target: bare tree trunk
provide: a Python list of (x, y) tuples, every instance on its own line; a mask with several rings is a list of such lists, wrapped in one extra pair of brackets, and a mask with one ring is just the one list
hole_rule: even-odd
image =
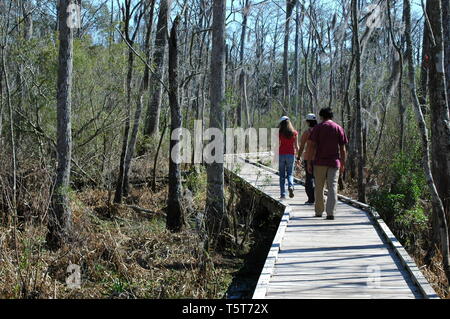
[[(226, 1), (213, 1), (212, 41), (210, 87), (211, 102), (210, 115), (210, 127), (224, 131), (224, 110), (223, 110), (225, 99), (225, 21)], [(207, 192), (206, 215), (206, 223), (208, 235), (214, 243), (224, 227), (226, 222), (224, 196), (224, 165), (222, 160), (207, 165)], [(224, 149), (217, 149), (214, 151), (223, 154)]]
[[(3, 82), (2, 80), (3, 76), (4, 75), (0, 74), (0, 148), (3, 148), (3, 106), (4, 102), (3, 93)], [(3, 61), (2, 64), (3, 66)]]
[(148, 66), (151, 62), (151, 57), (150, 42), (153, 25), (154, 10), (155, 8), (156, 0), (150, 0), (150, 7), (148, 15), (146, 18), (147, 22), (147, 28), (145, 36), (144, 47), (144, 51), (146, 55), (146, 60), (148, 65), (147, 65), (145, 66), (144, 75), (144, 90), (147, 90), (148, 88), (150, 77), (150, 71)]
[[(246, 113), (246, 118), (248, 113), (247, 108), (248, 110), (248, 105), (246, 97), (246, 86), (244, 66), (244, 59), (245, 45), (247, 26), (248, 16), (250, 8), (250, 0), (245, 0), (245, 5), (243, 9), (242, 16), (242, 26), (240, 42), (239, 60), (240, 66), (239, 82), (240, 92), (240, 102), (237, 107), (236, 111), (237, 111), (236, 117), (237, 121), (237, 126), (242, 127), (242, 110), (244, 109)], [(246, 125), (250, 126), (248, 117)]]
[[(143, 106), (144, 93), (148, 88), (149, 75), (150, 71), (148, 65), (146, 65), (145, 68), (144, 73), (139, 90), (137, 100), (135, 113), (133, 126), (127, 148), (124, 166), (123, 191), (124, 196), (129, 196), (129, 174), (131, 167), (132, 161), (135, 151), (136, 144)], [(146, 53), (147, 64), (149, 65), (150, 54), (150, 36), (152, 27), (153, 13), (154, 5), (155, 1), (152, 1), (150, 9), (150, 15), (145, 38), (144, 49)]]
[(287, 0), (286, 5), (286, 17), (285, 26), (284, 41), (283, 64), (283, 88), (284, 86), (283, 95), (283, 101), (285, 112), (289, 112), (290, 108), (290, 98), (289, 75), (288, 71), (289, 65), (289, 42), (290, 26), (290, 22), (295, 5), (297, 0)]
[[(8, 112), (9, 122), (9, 136), (11, 148), (11, 165), (12, 183), (11, 206), (12, 216), (15, 223), (17, 215), (17, 169), (16, 146), (16, 142), (14, 124), (14, 112), (12, 106), (11, 96), (12, 96), (10, 87), (9, 78), (6, 61), (7, 60), (6, 55), (7, 43), (6, 37), (3, 44), (2, 42), (0, 49), (1, 55), (1, 61), (2, 73), (0, 77), (4, 76), (3, 77), (5, 82), (6, 104)], [(9, 214), (7, 219), (8, 225), (11, 221), (11, 217)], [(14, 226), (14, 231), (16, 229)]]
[(443, 24), (443, 35), (444, 39), (443, 41), (444, 45), (445, 57), (445, 62), (444, 60), (446, 78), (447, 92), (447, 99), (450, 104), (450, 1), (442, 1)]
[(295, 102), (295, 116), (298, 117), (299, 109), (300, 98), (299, 81), (299, 41), (301, 22), (300, 5), (297, 1), (296, 8), (296, 15), (295, 48), (295, 53), (294, 70)]
[[(131, 4), (131, 0), (126, 0), (123, 9), (122, 7), (124, 28), (124, 39), (128, 47), (128, 53), (127, 74), (125, 82), (125, 88), (127, 95), (125, 109), (126, 107), (126, 115), (124, 131), (122, 141), (122, 148), (119, 166), (119, 173), (117, 181), (114, 199), (114, 203), (121, 203), (124, 191), (128, 186), (128, 175), (127, 159), (131, 154), (129, 156), (129, 141), (131, 122), (131, 112), (132, 90), (134, 56), (133, 47), (139, 28), (140, 22), (144, 12), (144, 9), (138, 14), (136, 12), (133, 16), (133, 11)], [(132, 18), (135, 24), (135, 29), (131, 36), (130, 30)]]
[(353, 35), (353, 42), (355, 58), (356, 88), (355, 98), (356, 110), (355, 137), (358, 166), (358, 200), (362, 202), (366, 202), (365, 189), (365, 182), (363, 174), (365, 162), (364, 161), (362, 139), (363, 138), (362, 133), (361, 94), (361, 52), (359, 36), (358, 7), (358, 0), (352, 0), (352, 13)]
[(444, 208), (448, 215), (450, 207), (450, 120), (449, 109), (447, 101), (445, 73), (444, 68), (444, 52), (441, 1), (435, 1), (427, 0), (427, 10), (429, 13), (429, 18), (434, 40), (430, 46), (430, 56), (429, 89), (430, 98), (431, 118), (433, 124), (431, 128), (432, 136), (432, 167), (437, 189), (440, 196), (443, 202)]
[(122, 141), (122, 149), (120, 159), (118, 180), (116, 186), (114, 201), (116, 203), (121, 203), (123, 194), (124, 187), (125, 171), (125, 161), (127, 157), (128, 145), (130, 127), (131, 109), (131, 86), (133, 66), (133, 54), (130, 48), (128, 55), (128, 70), (126, 80), (125, 87), (127, 94), (126, 107), (127, 113), (125, 123), (124, 131)]
[(398, 97), (399, 109), (400, 127), (400, 131), (399, 146), (400, 152), (404, 151), (405, 129), (405, 110), (406, 112), (405, 106), (403, 102), (403, 92), (402, 94), (403, 88), (402, 82), (403, 76), (403, 58), (400, 54), (400, 77), (399, 86)]
[(179, 163), (180, 157), (179, 150), (180, 132), (179, 128), (182, 128), (182, 116), (178, 99), (178, 59), (177, 28), (180, 21), (180, 16), (177, 16), (172, 27), (169, 42), (169, 98), (171, 113), (171, 135), (169, 161), (169, 186), (167, 215), (166, 224), (167, 229), (176, 232), (181, 230), (184, 224), (184, 216), (183, 207), (181, 202), (182, 192), (181, 176)]
[(59, 49), (57, 96), (57, 154), (58, 162), (56, 179), (52, 201), (52, 207), (49, 218), (47, 241), (50, 247), (59, 248), (71, 236), (72, 220), (72, 215), (69, 201), (70, 179), (72, 145), (71, 126), (71, 99), (73, 56), (73, 30), (69, 27), (67, 22), (69, 15), (67, 11), (70, 0), (59, 0)]
[(422, 59), (420, 73), (420, 79), (418, 95), (419, 101), (422, 108), (422, 112), (426, 115), (426, 101), (428, 89), (427, 90), (428, 84), (428, 77), (429, 55), (429, 29), (428, 24), (425, 20), (424, 27), (422, 45)]
[(402, 83), (403, 77), (403, 55), (402, 44), (397, 44), (394, 36), (393, 27), (390, 9), (391, 8), (390, 4), (391, 0), (388, 0), (387, 3), (389, 26), (389, 30), (392, 42), (393, 45), (396, 51), (396, 56), (394, 60), (394, 65), (398, 63), (399, 76), (398, 85), (398, 104), (400, 124), (399, 131), (400, 131), (399, 146), (400, 152), (403, 152), (404, 148), (404, 143), (405, 111), (405, 107), (403, 101), (403, 95), (402, 97), (403, 87)]
[(149, 103), (146, 115), (144, 131), (144, 135), (149, 136), (153, 136), (159, 133), (160, 110), (161, 106), (162, 87), (160, 82), (163, 78), (166, 46), (167, 42), (168, 26), (168, 20), (170, 13), (170, 8), (171, 0), (161, 0), (159, 10), (158, 20), (156, 33), (155, 44), (153, 59), (155, 70), (152, 74), (150, 84), (151, 82), (151, 90)]
[(428, 133), (426, 126), (426, 124), (418, 97), (416, 93), (415, 74), (412, 55), (413, 51), (411, 36), (411, 17), (410, 0), (404, 0), (405, 37), (407, 48), (406, 56), (408, 67), (409, 86), (416, 115), (422, 139), (423, 155), (423, 166), (427, 182), (431, 195), (433, 210), (433, 215), (438, 216), (439, 224), (439, 228), (433, 230), (439, 232), (441, 240), (441, 247), (443, 258), (444, 269), (448, 280), (450, 283), (450, 266), (448, 229), (446, 223), (446, 219), (443, 204), (436, 188), (434, 181), (430, 163)]
[(328, 39), (330, 46), (330, 56), (329, 54), (330, 60), (330, 69), (329, 88), (329, 102), (328, 106), (331, 108), (333, 104), (334, 92), (334, 58), (332, 50), (332, 45), (331, 30), (332, 26), (328, 25), (327, 30)]
[(133, 126), (130, 137), (129, 141), (127, 144), (127, 150), (124, 165), (123, 191), (123, 194), (126, 198), (129, 194), (129, 173), (131, 168), (131, 164), (133, 156), (134, 156), (138, 133), (142, 110), (144, 90), (143, 87), (146, 86), (142, 83), (137, 99), (136, 107)]
[(273, 45), (271, 49), (270, 60), (271, 58), (270, 64), (270, 68), (271, 70), (269, 74), (269, 93), (268, 91), (269, 97), (269, 111), (271, 111), (273, 106), (274, 94), (273, 90), (274, 86), (274, 72), (273, 70), (275, 66), (276, 62), (275, 63), (276, 57), (276, 49), (278, 42), (278, 15), (275, 24), (275, 28)]

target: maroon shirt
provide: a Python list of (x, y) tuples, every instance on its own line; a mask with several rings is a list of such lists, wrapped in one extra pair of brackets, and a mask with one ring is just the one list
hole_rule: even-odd
[(327, 120), (315, 126), (312, 131), (309, 139), (316, 143), (316, 155), (314, 161), (314, 165), (333, 167), (340, 168), (340, 157), (339, 146), (348, 144), (348, 140), (346, 136), (343, 128), (331, 120)]

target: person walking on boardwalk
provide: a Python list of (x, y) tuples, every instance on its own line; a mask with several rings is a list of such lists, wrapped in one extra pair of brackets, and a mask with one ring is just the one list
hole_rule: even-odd
[(345, 170), (346, 152), (346, 147), (348, 141), (343, 128), (336, 123), (332, 121), (333, 117), (333, 113), (331, 108), (324, 108), (320, 110), (319, 116), (322, 122), (314, 127), (310, 136), (310, 141), (314, 158), (313, 163), (308, 162), (307, 170), (310, 174), (314, 172), (315, 184), (315, 217), (321, 217), (324, 211), (324, 185), (326, 180), (328, 192), (326, 206), (327, 219), (334, 220), (334, 213), (337, 201), (337, 187), (339, 172)]
[(290, 120), (287, 116), (280, 117), (279, 130), (279, 167), (280, 189), (280, 198), (285, 199), (286, 192), (285, 191), (285, 184), (286, 178), (288, 181), (288, 185), (289, 197), (292, 198), (294, 197), (294, 182), (293, 173), (295, 158), (295, 154), (298, 153), (298, 132), (294, 128)]
[(303, 166), (305, 170), (305, 187), (308, 200), (304, 203), (308, 205), (314, 204), (315, 200), (314, 187), (314, 175), (308, 172), (307, 168), (307, 164), (313, 160), (312, 147), (311, 143), (309, 141), (310, 135), (313, 129), (317, 124), (316, 115), (311, 113), (306, 116), (306, 121), (309, 127), (308, 129), (304, 131), (300, 139), (300, 148), (297, 156), (297, 160), (300, 165), (303, 156)]

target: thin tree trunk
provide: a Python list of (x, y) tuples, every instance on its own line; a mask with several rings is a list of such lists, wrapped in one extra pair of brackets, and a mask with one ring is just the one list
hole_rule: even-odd
[(117, 182), (116, 187), (114, 201), (116, 203), (121, 203), (123, 195), (124, 188), (125, 174), (126, 169), (125, 164), (127, 157), (129, 137), (130, 128), (131, 110), (131, 86), (133, 70), (133, 64), (134, 58), (133, 53), (131, 49), (129, 49), (128, 56), (128, 68), (125, 86), (127, 94), (126, 107), (126, 111), (127, 111), (124, 130), (122, 141), (122, 149), (120, 158), (119, 169), (119, 173)]
[(409, 85), (416, 116), (420, 130), (423, 150), (423, 162), (422, 162), (427, 182), (431, 195), (433, 210), (433, 215), (438, 216), (439, 228), (433, 230), (439, 232), (441, 240), (441, 247), (443, 258), (444, 269), (447, 277), (448, 282), (450, 282), (450, 265), (448, 228), (446, 222), (444, 207), (435, 185), (430, 163), (428, 133), (425, 120), (423, 115), (421, 106), (418, 97), (416, 93), (415, 74), (412, 55), (413, 51), (411, 36), (411, 17), (410, 0), (404, 0), (404, 4), (405, 36), (407, 49), (406, 56), (408, 67), (408, 71)]
[(353, 34), (353, 42), (355, 58), (356, 88), (355, 96), (356, 112), (356, 118), (355, 137), (358, 166), (358, 200), (362, 202), (366, 202), (365, 189), (365, 182), (363, 174), (364, 172), (364, 161), (362, 139), (362, 130), (361, 97), (361, 51), (359, 38), (358, 5), (358, 0), (352, 0), (352, 12)]
[[(394, 39), (393, 27), (390, 9), (391, 8), (390, 3), (391, 0), (388, 0), (387, 5), (388, 10), (389, 30), (393, 46), (394, 46), (397, 55), (395, 59), (394, 64), (398, 63), (398, 73), (399, 71), (398, 80), (398, 106), (400, 123), (399, 128), (400, 137), (399, 140), (399, 147), (401, 153), (404, 149), (405, 119), (405, 107), (403, 101), (403, 87), (402, 83), (403, 77), (403, 54), (401, 44), (397, 44), (395, 38)], [(392, 74), (395, 76), (397, 74)]]
[(405, 110), (406, 112), (405, 106), (403, 100), (403, 92), (402, 94), (403, 88), (402, 82), (403, 74), (403, 58), (400, 54), (400, 76), (398, 96), (399, 109), (400, 127), (400, 131), (399, 146), (400, 152), (404, 151), (405, 129)]
[(69, 199), (72, 144), (71, 127), (71, 99), (73, 56), (73, 31), (67, 24), (69, 14), (67, 10), (70, 0), (59, 0), (59, 52), (58, 69), (57, 102), (57, 157), (58, 161), (54, 191), (52, 198), (52, 209), (49, 217), (47, 241), (50, 247), (59, 248), (66, 240), (70, 238), (72, 229), (72, 216)]
[[(224, 131), (224, 110), (223, 110), (225, 99), (225, 17), (226, 5), (225, 1), (213, 1), (212, 41), (210, 85), (211, 104), (210, 113), (210, 127)], [(209, 238), (215, 243), (226, 223), (224, 196), (224, 160), (208, 164), (207, 169), (207, 192), (206, 215), (206, 224)], [(216, 149), (215, 152), (218, 152), (223, 155), (224, 149)]]
[(429, 50), (429, 29), (428, 24), (425, 20), (424, 27), (422, 45), (422, 59), (420, 71), (420, 79), (418, 95), (419, 101), (422, 108), (422, 112), (426, 115), (426, 100), (428, 91), (427, 86), (428, 88), (428, 82)]
[(163, 78), (166, 46), (167, 42), (168, 24), (168, 20), (170, 13), (170, 4), (171, 0), (161, 0), (160, 4), (154, 49), (153, 62), (155, 69), (151, 77), (151, 90), (149, 103), (146, 115), (144, 131), (144, 135), (149, 136), (153, 136), (159, 134), (160, 111), (161, 105), (162, 87), (160, 82)]
[(137, 139), (143, 104), (144, 86), (145, 86), (142, 82), (141, 87), (138, 95), (137, 100), (135, 113), (133, 127), (131, 132), (130, 139), (127, 145), (127, 150), (124, 165), (123, 195), (126, 197), (129, 195), (129, 171), (130, 173), (132, 159), (134, 155)]
[[(128, 141), (124, 167), (123, 192), (124, 197), (129, 195), (129, 174), (131, 167), (132, 163), (132, 159), (135, 153), (136, 144), (143, 106), (144, 93), (148, 88), (149, 79), (149, 75), (150, 71), (148, 65), (145, 65), (144, 73), (140, 87), (137, 99), (134, 121), (129, 142)], [(147, 64), (149, 63), (150, 55), (150, 37), (152, 26), (151, 22), (153, 19), (154, 2), (153, 0), (150, 9), (150, 14), (149, 21), (147, 27), (146, 35), (144, 45), (144, 51), (146, 54)]]
[[(12, 216), (15, 223), (17, 215), (17, 169), (16, 146), (16, 142), (14, 126), (14, 114), (12, 106), (11, 96), (11, 92), (6, 62), (6, 39), (4, 44), (2, 42), (1, 51), (2, 73), (0, 77), (3, 76), (5, 82), (6, 104), (8, 113), (9, 121), (9, 136), (11, 148), (11, 157), (12, 183), (11, 206)], [(9, 224), (12, 221), (9, 214), (7, 219)]]
[(294, 71), (294, 75), (295, 97), (295, 114), (296, 118), (298, 118), (299, 110), (299, 99), (300, 101), (299, 92), (299, 40), (300, 33), (301, 19), (300, 11), (301, 11), (299, 2), (297, 2), (296, 7), (296, 15), (295, 48), (295, 52)]
[[(242, 127), (242, 110), (244, 109), (246, 113), (246, 117), (248, 113), (248, 105), (245, 92), (246, 88), (244, 65), (243, 66), (244, 60), (245, 45), (247, 26), (248, 16), (250, 8), (250, 1), (246, 0), (245, 3), (242, 14), (242, 26), (240, 42), (239, 60), (240, 66), (239, 82), (240, 92), (240, 102), (236, 108), (237, 114), (236, 115), (237, 122), (237, 126)], [(246, 118), (248, 127), (250, 126), (248, 117)]]
[(153, 173), (152, 186), (152, 190), (155, 194), (156, 190), (156, 177), (157, 165), (160, 151), (162, 143), (167, 127), (167, 118), (166, 116), (164, 123), (162, 132), (160, 136), (158, 145), (154, 159), (153, 166)]
[(171, 113), (171, 135), (169, 161), (169, 188), (167, 206), (168, 204), (167, 212), (166, 227), (171, 231), (177, 232), (181, 230), (184, 224), (184, 216), (183, 207), (181, 202), (182, 192), (181, 175), (179, 162), (180, 160), (179, 148), (180, 138), (180, 129), (182, 126), (182, 116), (178, 99), (178, 59), (177, 28), (181, 18), (177, 15), (172, 27), (169, 42), (169, 98)]
[(444, 39), (443, 41), (444, 45), (445, 57), (445, 63), (444, 61), (446, 78), (447, 92), (447, 99), (450, 104), (450, 0), (445, 0), (447, 1), (442, 1), (443, 24), (443, 35)]
[[(131, 7), (131, 0), (126, 0), (122, 10), (123, 14), (124, 32), (124, 39), (128, 47), (128, 53), (127, 74), (125, 82), (125, 88), (127, 96), (125, 108), (127, 113), (126, 112), (125, 124), (122, 142), (122, 147), (119, 166), (119, 173), (117, 181), (114, 199), (114, 203), (121, 203), (123, 195), (125, 190), (128, 190), (128, 179), (129, 163), (133, 154), (130, 150), (129, 141), (131, 122), (132, 85), (133, 75), (134, 56), (133, 47), (144, 11), (143, 9), (138, 13), (133, 14), (133, 10)], [(131, 20), (134, 20), (135, 31), (130, 35)], [(140, 114), (139, 108), (136, 112)], [(138, 126), (139, 121), (137, 123)]]
[(433, 174), (438, 192), (443, 202), (444, 208), (448, 215), (450, 207), (450, 120), (449, 109), (447, 101), (445, 73), (444, 68), (444, 52), (443, 37), (442, 16), (441, 1), (435, 1), (427, 0), (427, 10), (429, 13), (429, 19), (433, 34), (434, 40), (430, 47), (430, 58), (429, 89), (432, 127), (431, 125), (432, 141), (432, 164)]
[(290, 98), (289, 75), (288, 71), (289, 65), (289, 42), (290, 26), (290, 22), (295, 4), (297, 0), (287, 0), (286, 5), (286, 17), (285, 26), (284, 41), (283, 64), (283, 104), (285, 112), (289, 112), (290, 108)]
[[(4, 149), (3, 148), (3, 106), (4, 102), (3, 91), (3, 74), (0, 74), (0, 148)], [(2, 60), (2, 64), (3, 66), (3, 62)]]
[[(144, 51), (146, 55), (146, 60), (148, 65), (150, 65), (151, 61), (151, 56), (150, 43), (151, 35), (153, 27), (153, 19), (156, 0), (150, 0), (150, 5), (149, 14), (147, 18), (147, 27), (144, 44)], [(146, 64), (144, 72), (144, 90), (147, 90), (148, 88), (150, 77), (150, 71), (148, 66)]]

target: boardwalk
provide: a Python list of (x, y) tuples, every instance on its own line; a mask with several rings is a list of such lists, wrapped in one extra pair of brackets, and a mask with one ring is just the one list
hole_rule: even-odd
[[(313, 206), (303, 205), (307, 199), (303, 186), (296, 185), (295, 198), (282, 201), (286, 209), (254, 294), (254, 298), (372, 298), (380, 299), (407, 298), (436, 298), (434, 291), (398, 242), (382, 221), (376, 221), (369, 213), (342, 202), (337, 203), (336, 219), (332, 221), (314, 217)], [(227, 168), (239, 177), (256, 187), (275, 200), (279, 200), (279, 177), (273, 172), (244, 161), (241, 156), (236, 156), (234, 163), (228, 163)]]

